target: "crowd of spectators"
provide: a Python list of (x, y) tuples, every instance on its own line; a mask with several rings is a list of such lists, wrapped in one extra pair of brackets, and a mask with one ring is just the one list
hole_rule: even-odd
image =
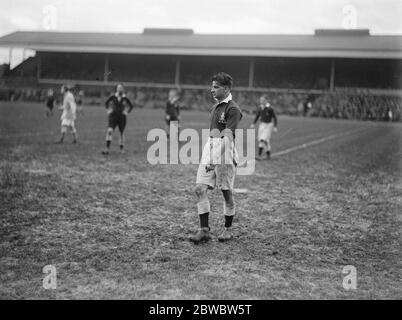
[[(383, 120), (402, 121), (402, 97), (398, 95), (375, 95), (367, 91), (343, 90), (318, 94), (289, 90), (285, 91), (269, 91), (265, 92), (233, 90), (233, 98), (241, 107), (244, 113), (255, 113), (261, 93), (267, 95), (269, 101), (278, 114), (344, 119), (371, 120)], [(138, 107), (153, 109), (165, 108), (169, 88), (139, 87), (127, 87), (127, 95)], [(208, 89), (181, 89), (180, 94), (180, 105), (183, 110), (195, 110), (208, 111), (214, 102)], [(29, 87), (14, 89), (0, 89), (0, 100), (44, 102), (48, 88)], [(81, 88), (77, 86), (74, 91), (76, 95), (80, 92), (84, 105), (92, 105), (96, 106), (103, 105), (105, 98), (115, 90), (114, 86), (102, 88), (90, 87)], [(56, 96), (56, 100), (60, 101), (61, 97)], [(58, 93), (58, 88), (52, 88)]]
[(353, 94), (346, 92), (340, 92), (338, 93), (321, 95), (316, 98), (308, 115), (318, 117), (342, 119), (371, 120), (394, 121), (402, 121), (402, 96), (396, 96), (372, 95), (362, 93), (358, 94)]

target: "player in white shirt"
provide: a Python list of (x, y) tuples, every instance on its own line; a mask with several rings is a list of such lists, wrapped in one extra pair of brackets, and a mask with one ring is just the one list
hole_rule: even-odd
[(69, 128), (72, 134), (73, 138), (73, 144), (77, 143), (77, 134), (75, 126), (76, 114), (77, 108), (74, 96), (71, 91), (71, 88), (65, 85), (61, 86), (61, 92), (63, 96), (63, 105), (58, 109), (63, 110), (61, 118), (61, 135), (60, 140), (56, 143), (62, 144), (64, 140), (65, 134)]

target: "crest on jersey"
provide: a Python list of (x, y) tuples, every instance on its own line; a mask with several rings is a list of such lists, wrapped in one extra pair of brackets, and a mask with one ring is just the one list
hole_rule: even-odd
[(218, 123), (225, 124), (226, 123), (225, 116), (225, 112), (221, 112), (223, 113), (220, 115), (220, 119), (219, 117)]

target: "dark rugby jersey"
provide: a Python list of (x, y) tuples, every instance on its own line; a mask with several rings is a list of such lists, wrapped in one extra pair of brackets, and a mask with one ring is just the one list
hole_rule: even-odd
[(47, 95), (46, 102), (47, 107), (52, 109), (54, 107), (54, 103), (55, 99), (53, 95), (49, 95), (48, 97)]
[(211, 112), (211, 123), (210, 125), (211, 137), (218, 137), (217, 134), (216, 129), (219, 130), (219, 137), (226, 136), (235, 138), (235, 129), (237, 128), (238, 124), (242, 117), (241, 111), (239, 107), (232, 99), (227, 102), (222, 102), (214, 106)]
[(257, 112), (254, 122), (254, 124), (259, 120), (257, 119), (261, 118), (261, 122), (268, 123), (269, 123), (273, 120), (274, 125), (276, 128), (277, 124), (277, 118), (274, 111), (272, 107), (264, 107), (263, 109), (259, 108), (259, 109)]
[(180, 113), (179, 106), (177, 103), (178, 102), (172, 102), (169, 100), (168, 99), (166, 106), (166, 114), (169, 115), (171, 121), (172, 120), (178, 120), (178, 117)]
[(133, 106), (129, 99), (124, 95), (118, 97), (115, 93), (114, 95), (112, 95), (106, 100), (105, 104), (106, 108), (112, 107), (112, 111), (111, 114), (114, 115), (122, 115), (124, 110), (128, 106), (129, 108), (128, 113), (129, 111), (130, 113), (133, 108)]

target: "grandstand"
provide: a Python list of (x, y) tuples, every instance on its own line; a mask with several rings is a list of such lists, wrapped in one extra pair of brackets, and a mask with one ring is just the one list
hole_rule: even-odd
[(300, 104), (312, 93), (315, 97), (311, 116), (364, 119), (386, 119), (388, 112), (392, 111), (394, 119), (401, 120), (402, 72), (402, 36), (370, 35), (369, 30), (317, 30), (312, 35), (223, 35), (195, 34), (191, 29), (144, 29), (143, 33), (129, 34), (46, 32), (15, 32), (0, 38), (0, 47), (31, 49), (37, 54), (11, 70), (3, 66), (0, 80), (3, 90), (0, 98), (27, 99), (41, 100), (43, 89), (71, 81), (85, 91), (87, 104), (98, 104), (118, 82), (124, 83), (139, 105), (146, 107), (163, 107), (168, 88), (176, 87), (183, 90), (183, 105), (188, 108), (204, 109), (210, 104), (210, 97), (205, 89), (209, 87), (210, 76), (217, 71), (225, 71), (233, 75), (235, 82), (235, 95), (242, 107), (250, 110), (254, 108), (257, 97), (262, 92), (267, 93), (280, 113), (295, 114), (300, 113)]

